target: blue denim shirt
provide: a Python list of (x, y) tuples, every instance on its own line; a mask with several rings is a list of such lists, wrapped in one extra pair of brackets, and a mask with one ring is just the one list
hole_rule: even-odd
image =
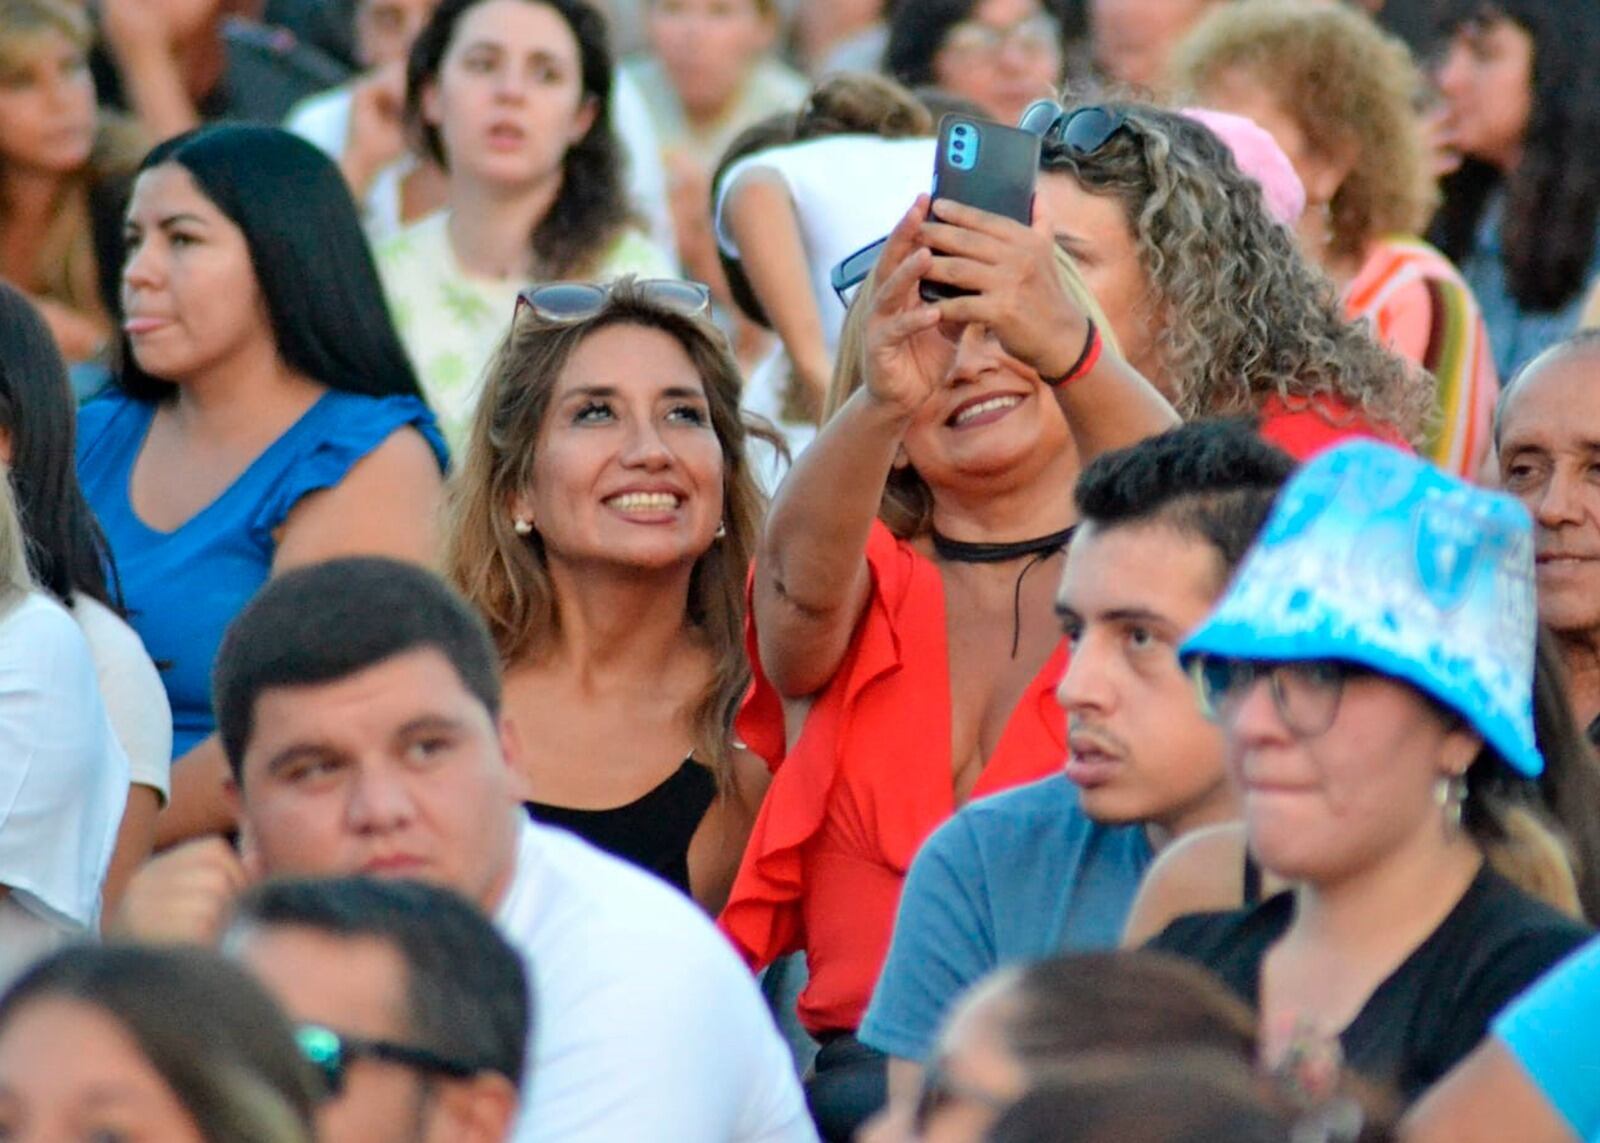
[[(1459, 266), (1479, 303), (1489, 334), (1493, 354), (1502, 383), (1509, 380), (1519, 368), (1548, 347), (1576, 331), (1587, 291), (1580, 289), (1562, 309), (1546, 311), (1525, 311), (1512, 295), (1503, 258), (1502, 229), (1505, 201), (1504, 191), (1497, 192), (1486, 205), (1471, 251)], [(1600, 235), (1596, 236), (1586, 280), (1593, 281), (1600, 272)]]

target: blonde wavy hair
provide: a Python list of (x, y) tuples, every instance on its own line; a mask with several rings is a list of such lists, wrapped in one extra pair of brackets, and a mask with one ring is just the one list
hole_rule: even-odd
[(630, 277), (613, 282), (607, 303), (593, 317), (570, 324), (550, 324), (523, 313), (492, 361), (472, 425), (465, 464), (452, 483), (444, 562), (445, 575), (484, 616), (503, 663), (533, 660), (550, 648), (562, 625), (541, 536), (519, 536), (513, 529), (512, 504), (532, 483), (538, 437), (561, 372), (580, 343), (603, 327), (633, 325), (663, 331), (681, 344), (704, 384), (712, 426), (722, 450), (725, 536), (713, 542), (692, 568), (688, 620), (702, 632), (716, 664), (692, 711), (696, 755), (725, 786), (730, 774), (732, 721), (751, 677), (744, 646), (745, 584), (766, 505), (746, 456), (751, 436), (775, 442), (773, 430), (747, 419), (740, 409), (741, 375), (723, 334), (708, 321), (651, 302)]
[(1332, 396), (1350, 405), (1353, 414), (1391, 425), (1414, 442), (1422, 440), (1433, 403), (1433, 379), (1378, 345), (1366, 330), (1346, 320), (1332, 281), (1302, 256), (1293, 234), (1266, 211), (1259, 183), (1241, 173), (1226, 145), (1201, 124), (1177, 113), (1142, 104), (1118, 102), (1103, 105), (1128, 123), (1091, 155), (1079, 155), (1054, 139), (1043, 146), (1042, 169), (1069, 175), (1088, 193), (1113, 198), (1123, 207), (1150, 290), (1145, 303), (1181, 417), (1253, 414), (1274, 393), (1293, 409), (1306, 407), (1315, 396)]
[[(851, 304), (842, 329), (834, 372), (822, 413), (822, 424), (826, 423), (865, 381), (865, 327), (877, 289), (876, 269), (861, 286)], [(892, 533), (905, 540), (932, 528), (933, 497), (931, 489), (910, 464), (891, 470), (882, 494), (878, 517)], [(1121, 353), (1108, 321), (1072, 259), (1057, 247), (1055, 254), (1057, 267), (1064, 285), (1077, 305), (1096, 323), (1108, 352)]]
[(1273, 0), (1245, 0), (1216, 8), (1183, 43), (1173, 61), (1174, 81), (1198, 101), (1228, 74), (1241, 74), (1259, 85), (1296, 124), (1312, 151), (1327, 158), (1348, 154), (1354, 164), (1329, 203), (1333, 253), (1358, 258), (1371, 240), (1389, 234), (1416, 235), (1425, 228), (1438, 202), (1438, 188), (1429, 168), (1417, 106), (1424, 84), (1405, 43), (1381, 30), (1367, 15), (1340, 4), (1299, 5)]
[[(86, 167), (72, 175), (51, 219), (37, 238), (33, 269), (38, 293), (76, 309), (106, 317), (100, 286), (102, 275), (94, 247), (90, 200), (95, 185), (105, 179), (131, 174), (144, 154), (145, 140), (131, 122), (102, 113), (94, 147)], [(89, 20), (81, 9), (60, 0), (0, 0), (0, 83), (24, 72), (42, 53), (45, 41), (53, 34), (61, 36), (86, 57), (94, 40)]]

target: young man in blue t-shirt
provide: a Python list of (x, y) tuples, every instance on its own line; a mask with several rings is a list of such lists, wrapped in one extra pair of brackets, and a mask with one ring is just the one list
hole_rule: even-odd
[(1200, 713), (1193, 689), (1176, 658), (1177, 645), (1206, 616), (1259, 529), (1294, 462), (1239, 421), (1194, 423), (1096, 460), (1082, 475), (1074, 492), (1082, 521), (1066, 559), (1057, 604), (1072, 655), (1057, 694), (1068, 715), (1069, 753), (1063, 773), (968, 805), (928, 839), (908, 872), (888, 959), (858, 1036), (890, 1057), (890, 1104), (903, 1107), (912, 1102), (936, 1029), (959, 993), (1000, 965), (1075, 950), (1115, 946), (1144, 870), (1157, 847), (1176, 835), (1236, 816), (1235, 798), (1225, 776), (1221, 732)]

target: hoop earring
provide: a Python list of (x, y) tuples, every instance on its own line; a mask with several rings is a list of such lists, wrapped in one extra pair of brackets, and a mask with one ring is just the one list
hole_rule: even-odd
[(1447, 833), (1453, 836), (1460, 833), (1463, 827), (1464, 806), (1467, 796), (1467, 782), (1464, 774), (1440, 775), (1435, 784), (1434, 793), (1436, 803), (1444, 814)]

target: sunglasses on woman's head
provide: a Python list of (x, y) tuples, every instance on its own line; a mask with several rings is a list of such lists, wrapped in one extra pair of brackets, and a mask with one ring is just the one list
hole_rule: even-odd
[(295, 1028), (295, 1037), (302, 1056), (315, 1068), (329, 1098), (337, 1098), (344, 1089), (346, 1068), (356, 1059), (367, 1058), (398, 1064), (422, 1073), (454, 1079), (470, 1078), (482, 1070), (475, 1066), (448, 1059), (424, 1049), (382, 1040), (360, 1038), (341, 1034), (323, 1026), (307, 1024)]
[(1045, 141), (1062, 145), (1074, 156), (1086, 158), (1094, 155), (1107, 145), (1117, 134), (1125, 129), (1132, 132), (1137, 128), (1124, 112), (1098, 105), (1090, 105), (1060, 113), (1044, 134)]
[[(615, 291), (617, 283), (564, 281), (540, 284), (521, 291), (518, 296), (513, 320), (521, 316), (524, 308), (531, 310), (541, 321), (555, 325), (571, 325), (591, 319), (603, 310)], [(645, 279), (632, 282), (633, 290), (641, 300), (649, 304), (694, 318), (704, 318), (711, 313), (711, 296), (709, 288), (702, 283), (675, 279)]]

